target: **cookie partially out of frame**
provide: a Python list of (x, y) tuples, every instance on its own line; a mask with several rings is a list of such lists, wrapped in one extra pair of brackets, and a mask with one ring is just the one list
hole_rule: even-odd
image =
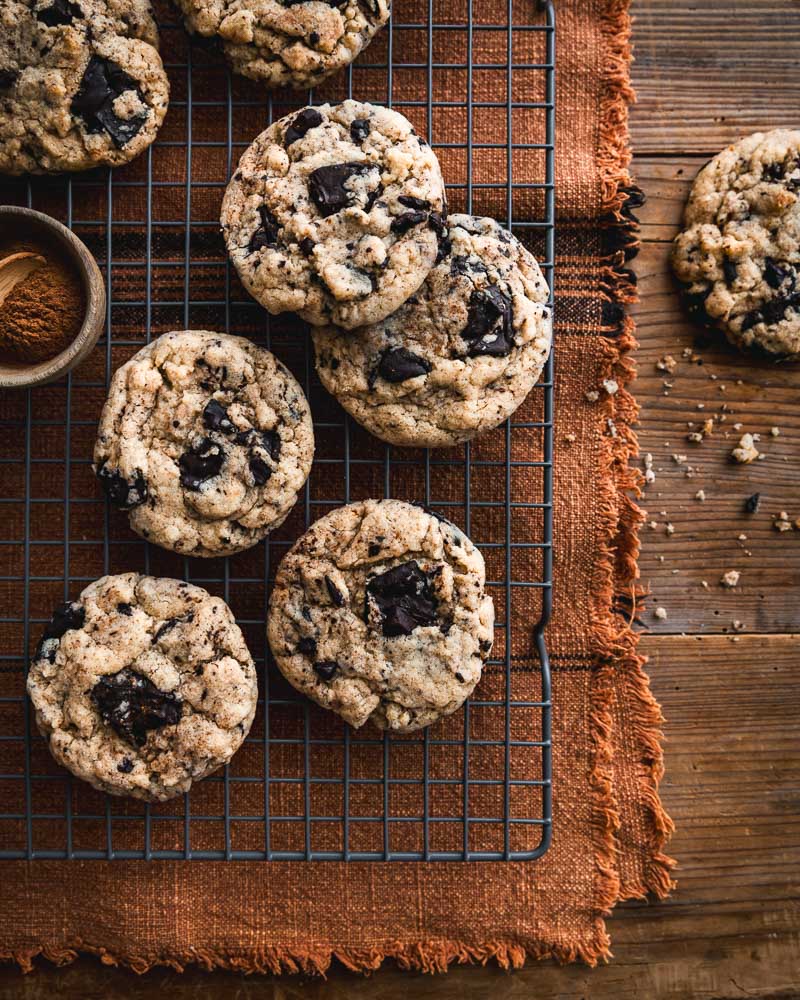
[(131, 528), (149, 541), (182, 554), (209, 557), (233, 554), (254, 545), (285, 520), (308, 476), (313, 458), (314, 438), (309, 406), (296, 379), (271, 353), (242, 338), (205, 331), (180, 331), (165, 334), (140, 350), (115, 373), (101, 417), (94, 455), (94, 469), (113, 505), (128, 512)]
[(252, 658), (228, 605), (199, 587), (175, 580), (129, 573), (103, 577), (86, 588), (77, 600), (57, 609), (43, 635), (31, 665), (27, 685), (38, 725), (56, 761), (102, 792), (161, 802), (189, 790), (190, 786), (230, 760), (251, 728), (257, 701), (257, 678)]
[(341, 104), (305, 108), (280, 120), (263, 132), (244, 153), (224, 196), (221, 219), (227, 249), (246, 288), (271, 314), (293, 311), (315, 326), (332, 323), (347, 329), (377, 321), (395, 311), (422, 283), (436, 260), (445, 209), (444, 183), (436, 156), (403, 115), (386, 108), (349, 100)]
[(451, 214), (443, 254), (420, 289), (392, 315), (377, 323), (348, 332), (331, 326), (313, 329), (317, 370), (323, 385), (359, 423), (379, 438), (397, 445), (448, 448), (498, 425), (519, 407), (540, 375), (550, 350), (552, 321), (547, 302), (550, 293), (536, 261), (516, 238), (492, 219)]
[(744, 348), (755, 347), (774, 355), (796, 360), (800, 357), (800, 130), (778, 130), (750, 135), (717, 154), (697, 175), (686, 206), (683, 231), (675, 238), (672, 257), (675, 274), (684, 286), (691, 308), (722, 331), (734, 345)]
[(374, 35), (389, 19), (391, 7), (389, 0), (245, 0), (176, 0), (184, 15), (186, 25), (189, 30), (202, 36), (220, 38), (228, 61), (235, 72), (273, 87), (286, 86), (301, 88), (314, 86), (336, 71), (349, 65), (369, 43)]
[(100, 165), (119, 166), (139, 155), (152, 143), (167, 111), (169, 86), (157, 48), (158, 36), (148, 0), (4, 0), (0, 5), (0, 172), (12, 174), (86, 170)]
[(367, 500), (336, 509), (312, 525), (280, 563), (269, 607), (268, 638), (277, 665), (291, 684), (321, 706), (336, 712), (356, 729), (369, 720), (382, 729), (409, 733), (456, 711), (475, 688), (492, 645), (494, 609), (486, 590), (484, 559), (468, 537), (454, 525), (419, 506), (395, 500)]

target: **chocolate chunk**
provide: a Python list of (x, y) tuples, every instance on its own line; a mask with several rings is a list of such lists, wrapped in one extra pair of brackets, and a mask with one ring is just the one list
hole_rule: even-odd
[(351, 122), (349, 130), (351, 138), (353, 142), (360, 145), (371, 131), (371, 125), (368, 119), (364, 118), (357, 118)]
[(795, 286), (796, 280), (796, 272), (792, 266), (782, 264), (772, 258), (766, 258), (763, 272), (766, 283), (772, 288), (776, 290), (780, 288), (786, 282), (790, 282), (788, 290), (792, 290)]
[(429, 211), (431, 206), (429, 201), (411, 196), (405, 195), (400, 195), (398, 198), (398, 202), (406, 207), (421, 211)]
[(203, 411), (202, 420), (205, 427), (210, 430), (217, 430), (223, 433), (229, 434), (235, 431), (233, 423), (229, 420), (227, 410), (217, 400), (212, 398), (206, 405)]
[(256, 229), (251, 237), (248, 248), (251, 253), (267, 247), (277, 247), (280, 228), (280, 224), (273, 214), (262, 204), (258, 210), (261, 221), (260, 226)]
[(50, 663), (54, 662), (57, 645), (51, 640), (58, 640), (68, 631), (81, 628), (85, 621), (85, 607), (78, 602), (68, 602), (57, 607), (54, 611), (50, 621), (46, 627), (38, 644), (34, 655), (34, 659), (46, 658)]
[(118, 613), (124, 616), (130, 617), (133, 611), (132, 607), (129, 603), (121, 602), (116, 605), (116, 609)]
[(736, 280), (738, 273), (737, 266), (735, 262), (726, 257), (723, 257), (722, 262), (722, 267), (726, 283), (730, 286)]
[(760, 493), (754, 493), (745, 500), (745, 511), (748, 513), (755, 513), (758, 511), (760, 503)]
[(314, 249), (314, 243), (310, 238), (306, 237), (301, 240), (299, 244), (299, 247), (302, 253), (307, 256), (310, 256)]
[(167, 619), (158, 629), (153, 636), (152, 643), (155, 644), (166, 634), (174, 629), (178, 624), (190, 622), (194, 621), (194, 613), (189, 611), (186, 615)]
[(408, 635), (419, 626), (428, 626), (436, 623), (436, 600), (428, 577), (420, 568), (417, 562), (412, 560), (397, 566), (371, 579), (366, 586), (366, 613), (368, 618), (369, 602), (373, 601), (380, 613), (383, 635), (389, 637)]
[(133, 762), (127, 757), (123, 757), (121, 761), (117, 765), (117, 770), (122, 773), (127, 774), (132, 772), (134, 768)]
[(470, 298), (467, 323), (460, 336), (469, 343), (468, 356), (473, 357), (485, 355), (499, 357), (508, 355), (513, 346), (512, 317), (511, 298), (494, 285), (484, 290), (474, 290)]
[(103, 677), (92, 687), (91, 696), (104, 723), (109, 726), (122, 738), (136, 747), (144, 747), (150, 731), (177, 724), (181, 717), (182, 702), (174, 693), (161, 691), (148, 679), (125, 667), (117, 673)]
[(785, 170), (785, 166), (783, 162), (775, 162), (764, 165), (762, 175), (765, 181), (778, 182), (784, 177)]
[(346, 162), (319, 167), (309, 175), (309, 191), (311, 198), (323, 217), (328, 217), (353, 204), (355, 195), (345, 187), (346, 182), (354, 177), (363, 175), (371, 171), (377, 171), (377, 167), (369, 163)]
[(251, 455), (249, 462), (249, 468), (256, 485), (263, 485), (268, 481), (272, 474), (273, 470), (264, 460), (257, 455)]
[[(263, 448), (273, 461), (277, 462), (280, 456), (281, 444), (280, 436), (277, 430), (260, 432), (252, 432), (249, 436), (250, 443), (255, 446)], [(263, 485), (271, 477), (273, 469), (257, 452), (253, 452), (249, 460), (249, 467), (256, 485)]]
[(320, 37), (319, 32), (313, 31), (309, 33), (308, 39), (310, 46), (315, 47), (319, 44)]
[(429, 373), (433, 366), (426, 360), (418, 355), (404, 348), (400, 347), (387, 349), (382, 355), (378, 367), (379, 374), (390, 383), (400, 383), (408, 379)]
[(398, 216), (393, 219), (391, 225), (391, 231), (399, 235), (402, 235), (415, 226), (427, 221), (428, 217), (428, 213), (424, 211), (409, 211)]
[(344, 606), (345, 600), (344, 596), (339, 590), (329, 576), (325, 575), (324, 581), (330, 597), (335, 606), (340, 607)]
[(187, 489), (195, 491), (200, 489), (202, 483), (217, 476), (221, 470), (225, 457), (223, 449), (209, 438), (203, 438), (198, 445), (183, 454), (179, 459), (180, 475), (180, 482)]
[(319, 661), (313, 664), (313, 668), (322, 680), (329, 681), (331, 680), (339, 669), (339, 665), (336, 661), (325, 660), (323, 661)]
[(320, 125), (323, 121), (322, 115), (314, 108), (308, 107), (301, 110), (292, 120), (286, 130), (284, 137), (284, 146), (287, 148), (293, 143), (306, 135), (308, 131)]
[(15, 82), (19, 75), (17, 70), (5, 69), (0, 69), (0, 89), (6, 89), (11, 87)]
[(70, 25), (74, 19), (82, 17), (82, 10), (78, 5), (67, 0), (55, 0), (50, 6), (38, 11), (36, 16), (39, 21), (48, 26)]
[(111, 469), (105, 463), (98, 468), (96, 474), (106, 495), (114, 506), (122, 510), (129, 510), (144, 503), (148, 495), (147, 484), (138, 468), (131, 479), (125, 479), (118, 470)]
[(71, 103), (71, 113), (83, 119), (88, 132), (93, 133), (105, 130), (119, 148), (125, 145), (141, 130), (147, 119), (147, 112), (127, 119), (121, 119), (116, 116), (113, 107), (114, 102), (121, 94), (132, 90), (142, 97), (135, 80), (114, 63), (92, 55), (78, 89)]
[(479, 646), (481, 653), (488, 653), (492, 648), (493, 644), (493, 640), (481, 640)]
[(456, 255), (451, 258), (450, 269), (451, 276), (468, 276), (487, 273), (487, 268), (478, 258), (474, 258), (462, 255)]
[(371, 558), (377, 555), (382, 551), (382, 545), (375, 543), (370, 543), (368, 546), (368, 554)]
[(461, 683), (465, 683), (465, 679), (464, 677), (461, 673), (457, 671), (455, 674), (455, 678)]
[(304, 655), (315, 656), (317, 649), (317, 643), (315, 639), (311, 637), (303, 637), (298, 641), (297, 650)]
[(262, 431), (259, 435), (262, 445), (274, 461), (278, 462), (281, 451), (281, 439), (278, 430), (271, 430), (269, 431)]

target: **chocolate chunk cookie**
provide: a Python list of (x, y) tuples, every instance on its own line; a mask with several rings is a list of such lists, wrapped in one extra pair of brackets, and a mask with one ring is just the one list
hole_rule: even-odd
[(175, 580), (128, 573), (104, 577), (88, 586), (76, 601), (57, 608), (41, 639), (31, 665), (27, 686), (39, 726), (56, 761), (101, 791), (152, 801), (163, 801), (187, 791), (191, 785), (230, 760), (248, 733), (256, 710), (257, 684), (254, 663), (228, 605), (199, 587)]
[(448, 221), (448, 234), (441, 258), (419, 290), (393, 314), (380, 322), (347, 332), (330, 326), (313, 329), (317, 369), (322, 383), (357, 421), (378, 437), (396, 445), (443, 447), (455, 445), (498, 425), (517, 409), (540, 375), (550, 349), (551, 325), (547, 286), (535, 259), (511, 234), (492, 219), (453, 214)]
[(116, 166), (127, 162), (151, 145), (167, 111), (169, 87), (157, 48), (157, 31), (147, 0), (4, 0), (0, 5), (0, 172), (14, 174), (85, 170), (101, 165)]
[(166, 333), (142, 349), (115, 373), (101, 417), (94, 455), (94, 471), (113, 505), (128, 512), (131, 527), (146, 539), (182, 554), (209, 557), (231, 554), (249, 548), (284, 521), (309, 473), (315, 448), (309, 406), (297, 381), (273, 355), (242, 338), (202, 331)]
[(404, 732), (419, 729), (457, 710), (475, 688), (492, 645), (494, 613), (492, 601), (485, 591), (485, 568), (481, 554), (458, 527), (419, 506), (393, 500), (367, 500), (337, 509), (313, 524), (281, 562), (270, 602), (268, 628), (269, 645), (279, 667), (291, 684), (323, 707), (334, 710), (356, 729), (369, 719), (380, 728)]
[(183, 12), (188, 29), (203, 36), (220, 37), (226, 56), (234, 71), (272, 86), (310, 87), (317, 84), (334, 72), (350, 64), (369, 43), (376, 31), (388, 21), (391, 8), (389, 0), (248, 0), (175, 0)]
[(719, 153), (697, 175), (685, 210), (684, 229), (675, 239), (672, 258), (675, 274), (684, 285), (690, 307), (720, 329), (739, 348), (757, 347), (771, 354), (797, 360), (800, 356), (800, 194), (800, 131), (780, 129), (748, 136)]
[(348, 328), (378, 321), (397, 309), (421, 284), (435, 262), (445, 209), (444, 187), (437, 158), (402, 115), (388, 109), (349, 100), (340, 105), (305, 108), (274, 123), (245, 151), (225, 194), (221, 220), (227, 248), (246, 288), (272, 314), (292, 310), (314, 325), (332, 323)]

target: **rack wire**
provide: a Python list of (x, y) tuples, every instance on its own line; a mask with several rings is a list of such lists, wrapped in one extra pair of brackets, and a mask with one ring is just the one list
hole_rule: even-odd
[[(56, 385), (0, 397), (0, 859), (533, 860), (548, 850), (551, 834), (550, 676), (544, 629), (551, 612), (553, 503), (553, 358), (523, 408), (501, 428), (461, 448), (435, 452), (391, 448), (355, 426), (315, 379), (309, 340), (293, 317), (270, 318), (245, 294), (227, 260), (217, 223), (224, 186), (242, 150), (268, 123), (301, 105), (353, 96), (400, 109), (426, 135), (442, 161), (451, 210), (493, 215), (533, 248), (553, 289), (555, 26), (553, 4), (524, 0), (396, 0), (393, 20), (347, 72), (306, 95), (285, 91), (263, 96), (257, 85), (229, 74), (218, 51), (186, 36), (171, 7), (155, 4), (172, 95), (168, 117), (154, 147), (125, 169), (5, 182), (3, 200), (39, 209), (65, 221), (94, 251), (107, 281), (106, 334), (87, 363)], [(269, 661), (264, 624), (269, 588), (282, 555), (309, 523), (336, 506), (369, 495), (419, 500), (460, 524), (483, 550), (497, 613), (495, 652), (466, 708), (421, 733), (402, 736), (356, 731), (297, 695)], [(104, 796), (59, 769), (50, 757), (23, 692), (27, 658), (55, 604), (75, 597), (93, 578), (132, 569), (190, 580), (224, 597), (233, 607), (259, 667), (260, 700), (254, 729), (231, 764), (175, 801), (156, 806)], [(138, 539), (98, 492), (89, 467), (97, 419), (112, 371), (153, 336), (178, 328), (205, 328), (245, 334), (274, 351), (304, 384), (314, 416), (318, 455), (305, 493), (285, 525), (266, 542), (229, 560), (194, 560), (162, 551)]]

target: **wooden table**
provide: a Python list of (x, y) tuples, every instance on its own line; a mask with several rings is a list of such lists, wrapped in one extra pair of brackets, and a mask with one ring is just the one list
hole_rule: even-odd
[[(644, 531), (641, 570), (653, 593), (642, 649), (649, 655), (653, 688), (668, 717), (664, 801), (678, 828), (670, 849), (679, 861), (679, 890), (664, 904), (623, 904), (610, 921), (615, 960), (596, 970), (536, 963), (511, 975), (492, 969), (459, 968), (437, 978), (410, 976), (389, 967), (367, 980), (336, 969), (325, 983), (288, 977), (274, 980), (223, 974), (153, 972), (142, 978), (83, 959), (65, 970), (42, 969), (23, 980), (14, 970), (0, 970), (0, 997), (44, 998), (56, 993), (65, 997), (229, 997), (397, 998), (421, 995), (444, 998), (680, 998), (800, 997), (800, 531), (777, 533), (771, 518), (781, 510), (800, 518), (800, 368), (755, 361), (698, 334), (681, 313), (666, 262), (689, 184), (698, 167), (725, 144), (755, 129), (800, 125), (800, 4), (795, 0), (637, 0), (634, 79), (640, 99), (631, 116), (635, 175), (649, 197), (641, 215), (644, 243), (636, 264), (642, 300), (636, 311), (641, 348), (635, 392), (642, 406), (640, 438), (643, 453), (651, 452), (656, 475), (644, 503), (655, 526)], [(744, 431), (760, 433), (764, 460), (747, 467), (730, 463), (729, 452)], [(688, 424), (725, 412), (726, 420), (700, 445), (687, 442)], [(740, 584), (731, 591), (719, 586), (720, 576), (731, 568), (741, 572)], [(656, 362), (667, 353), (679, 361), (673, 375), (657, 370)], [(758, 514), (744, 513), (745, 497), (761, 492)], [(666, 608), (666, 621), (654, 619), (655, 606)], [(697, 361), (682, 358), (684, 349), (696, 352)]]

